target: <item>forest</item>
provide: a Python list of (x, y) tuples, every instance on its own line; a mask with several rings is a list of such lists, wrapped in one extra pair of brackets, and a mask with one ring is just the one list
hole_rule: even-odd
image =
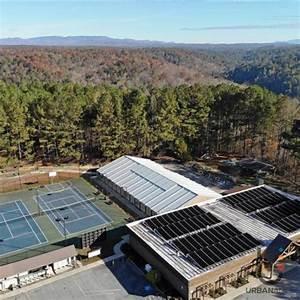
[(216, 46), (209, 49), (169, 48), (147, 48), (143, 49), (109, 48), (95, 48), (23, 47), (0, 47), (0, 79), (8, 83), (19, 83), (23, 81), (32, 81), (69, 82), (78, 83), (83, 85), (92, 84), (107, 84), (119, 87), (137, 88), (142, 87), (150, 88), (157, 87), (200, 84), (213, 85), (224, 83), (235, 83), (248, 85), (256, 84), (266, 88), (276, 93), (296, 97), (300, 97), (300, 65), (299, 60), (300, 46), (268, 46), (252, 48)]
[(299, 104), (285, 96), (275, 94), (259, 86), (243, 87), (228, 84), (208, 85), (184, 85), (148, 88), (144, 87), (137, 88), (119, 87), (108, 85), (82, 85), (77, 83), (23, 82), (16, 84), (2, 82), (0, 84), (0, 129), (1, 135), (0, 148), (3, 165), (20, 161), (32, 162), (41, 160), (45, 162), (60, 162), (73, 160), (84, 162), (96, 159), (110, 160), (125, 154), (131, 154), (149, 157), (160, 154), (170, 154), (184, 161), (199, 157), (205, 153), (233, 153), (256, 157), (274, 162), (281, 172), (289, 171), (289, 174), (297, 174), (300, 159), (298, 132), (292, 130), (294, 120), (299, 118)]
[(244, 83), (257, 84), (263, 86), (276, 93), (281, 94), (285, 94), (294, 97), (300, 97), (300, 48), (294, 47), (290, 48), (261, 49), (260, 51), (250, 52), (245, 56), (242, 63), (231, 70), (228, 74), (228, 78), (238, 83)]

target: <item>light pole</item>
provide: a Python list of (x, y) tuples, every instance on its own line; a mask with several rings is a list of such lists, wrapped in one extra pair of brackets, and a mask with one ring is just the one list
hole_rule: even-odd
[(36, 195), (37, 209), (38, 216), (42, 215), (41, 214), (40, 206), (39, 199), (39, 191), (37, 187), (36, 191)]
[(66, 239), (67, 235), (66, 228), (66, 220), (70, 219), (69, 218), (69, 216), (65, 216), (62, 218), (57, 218), (55, 219), (57, 223), (58, 222), (63, 224), (64, 236), (64, 242), (66, 245)]
[(22, 181), (20, 175), (20, 160), (18, 163), (17, 169), (18, 167), (18, 177), (19, 181), (20, 189), (22, 189)]

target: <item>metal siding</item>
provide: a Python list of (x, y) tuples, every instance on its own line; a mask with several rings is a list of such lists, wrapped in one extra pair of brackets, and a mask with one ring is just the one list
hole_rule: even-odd
[[(147, 180), (148, 180), (155, 184), (161, 188), (166, 190), (171, 188), (173, 186), (177, 184), (175, 183), (174, 183), (167, 178), (157, 173), (155, 173), (151, 170), (143, 166), (141, 166), (138, 168), (134, 167), (133, 170), (134, 171), (139, 175)], [(153, 172), (156, 176), (154, 178), (153, 176)]]
[(160, 190), (156, 190), (154, 194), (153, 192), (145, 197), (144, 197), (143, 201), (145, 202), (143, 203), (147, 203), (150, 202), (157, 197), (162, 194), (162, 191)]
[(118, 177), (113, 179), (114, 178), (110, 178), (111, 180), (115, 182), (115, 184), (117, 184), (121, 186), (128, 186), (128, 185), (131, 181), (136, 180), (136, 176), (132, 175), (134, 174), (130, 174), (126, 173), (128, 174), (119, 174), (119, 176)]
[(139, 190), (132, 193), (137, 197), (137, 199), (141, 200), (144, 194), (145, 192), (146, 194), (149, 190), (156, 189), (157, 189), (157, 187), (152, 185), (151, 183), (147, 182), (145, 183), (147, 183), (144, 188), (143, 190)]
[(134, 186), (134, 188), (129, 190), (132, 191), (130, 192), (137, 194), (141, 192), (142, 192), (149, 187), (149, 183), (152, 186), (149, 182), (145, 181), (142, 181), (138, 186)]
[(159, 196), (154, 199), (152, 199), (148, 205), (151, 207), (156, 207), (154, 206), (160, 203), (168, 198), (173, 195), (180, 191), (185, 192), (178, 186), (177, 186), (173, 188), (167, 191), (166, 191)]
[(169, 207), (171, 206), (164, 207), (160, 209), (159, 213), (167, 212), (167, 211), (176, 209), (181, 207), (185, 204), (189, 202), (196, 197), (191, 193), (186, 193), (184, 196), (176, 200), (172, 203), (171, 208)]
[(120, 162), (122, 162), (123, 158), (124, 157), (121, 157), (117, 159), (106, 165), (99, 168), (98, 171), (100, 173), (104, 173), (108, 170), (112, 168)]
[[(178, 174), (174, 177), (173, 172), (166, 170), (161, 166), (149, 160), (123, 156), (103, 167), (99, 168), (98, 172), (113, 183), (121, 188), (125, 188), (128, 193), (156, 213), (161, 210), (164, 211), (175, 209), (185, 204), (192, 199), (198, 196), (194, 191), (194, 188), (190, 190), (178, 182), (187, 182), (190, 186), (198, 185), (197, 183), (192, 182), (188, 179)], [(199, 188), (206, 189), (199, 184)], [(171, 179), (177, 177), (176, 178), (177, 182)], [(162, 172), (162, 168), (166, 173)], [(209, 190), (207, 191), (209, 192), (215, 193)], [(180, 180), (178, 181), (178, 175)]]
[(144, 190), (144, 191), (137, 194), (136, 197), (138, 197), (139, 200), (144, 203), (143, 199), (150, 193), (155, 192), (153, 191), (157, 191), (157, 188), (156, 187), (151, 185), (147, 190)]
[(117, 159), (117, 160), (110, 163), (106, 169), (102, 171), (102, 168), (100, 168), (100, 173), (102, 173), (106, 175), (108, 175), (112, 172), (114, 173), (122, 167), (122, 168), (126, 167), (126, 164), (130, 165), (130, 164), (134, 163), (127, 159), (125, 160), (119, 159), (121, 160)]
[(106, 172), (105, 175), (108, 176), (113, 179), (118, 177), (122, 174), (124, 173), (128, 173), (130, 170), (132, 166), (133, 165), (129, 162), (125, 162), (127, 163), (120, 165), (116, 168), (109, 170), (109, 172)]
[(154, 205), (155, 210), (158, 211), (166, 207), (170, 210), (177, 208), (178, 208), (178, 205), (174, 204), (179, 200), (181, 200), (182, 203), (184, 203), (188, 201), (185, 199), (190, 199), (190, 196), (188, 192), (183, 190), (179, 190), (175, 193), (174, 193), (165, 199), (165, 201)]

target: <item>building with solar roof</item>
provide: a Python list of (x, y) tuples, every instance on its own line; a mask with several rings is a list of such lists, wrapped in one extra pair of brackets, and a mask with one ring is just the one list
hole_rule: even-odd
[(283, 235), (296, 240), (300, 237), (300, 200), (298, 197), (284, 193), (278, 190), (265, 185), (260, 186), (225, 196), (220, 200), (209, 206), (212, 211), (227, 220), (231, 220), (238, 223), (237, 219), (242, 220), (241, 225), (247, 227), (253, 234), (257, 235), (261, 231), (257, 231), (257, 227), (261, 227), (265, 230), (259, 238), (264, 238), (266, 244), (268, 244), (268, 238), (271, 240), (275, 238), (274, 233)]
[[(300, 243), (300, 200), (296, 198), (266, 186), (260, 186), (232, 194), (207, 203), (203, 203), (180, 209), (134, 222), (127, 225), (130, 233), (130, 244), (154, 269), (158, 270), (167, 281), (186, 299), (201, 299), (212, 291), (214, 292), (219, 288), (225, 288), (229, 284), (251, 274), (256, 274), (264, 253), (265, 249), (274, 247), (272, 242), (281, 236), (285, 243), (280, 254), (284, 252), (288, 241)], [(285, 257), (297, 254), (294, 246), (293, 251), (287, 252)], [(272, 264), (278, 260), (279, 254), (274, 261), (268, 262)], [(265, 255), (266, 259), (271, 255)]]
[(128, 156), (124, 156), (98, 169), (100, 177), (101, 186), (105, 189), (112, 193), (128, 208), (140, 216), (149, 216), (158, 214), (212, 199), (220, 198), (221, 195), (181, 175), (166, 169), (159, 164), (151, 160), (137, 157)]

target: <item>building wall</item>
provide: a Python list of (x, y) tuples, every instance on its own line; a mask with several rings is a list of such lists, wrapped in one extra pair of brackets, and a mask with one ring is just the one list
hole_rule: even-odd
[(71, 263), (71, 259), (69, 258), (67, 259), (66, 259), (56, 262), (53, 264), (54, 270), (62, 268), (66, 266)]
[[(12, 284), (12, 286), (17, 286), (19, 283), (19, 279), (22, 278), (21, 282), (26, 282), (26, 278), (28, 280), (32, 277), (39, 276), (43, 274), (46, 274), (46, 270), (41, 270), (33, 272), (35, 273), (30, 273), (31, 270), (27, 270), (29, 271), (22, 272), (6, 278), (0, 278), (0, 290), (4, 290), (9, 288)], [(68, 265), (71, 265), (72, 261), (76, 261), (76, 257), (71, 257), (55, 262), (54, 261), (53, 266), (54, 270), (60, 269)], [(48, 267), (48, 269), (47, 273), (49, 274), (53, 274), (52, 269), (51, 267), (46, 266), (44, 267)]]
[(2, 281), (2, 289), (7, 289), (11, 286), (14, 286), (18, 284), (18, 281), (16, 277), (12, 276), (10, 277), (9, 277)]
[(234, 273), (236, 274), (242, 267), (247, 265), (253, 261), (257, 256), (257, 252), (255, 250), (254, 252), (242, 257), (235, 259), (232, 261), (226, 263), (210, 271), (198, 276), (193, 278), (189, 283), (189, 300), (190, 298), (191, 300), (193, 292), (197, 289), (196, 288), (202, 285), (207, 283), (211, 283), (213, 284), (221, 277), (219, 276), (223, 276), (227, 274)]
[(189, 297), (188, 296), (188, 281), (182, 276), (173, 268), (157, 255), (147, 244), (142, 241), (132, 233), (130, 235), (130, 244), (135, 251), (140, 255), (151, 265), (160, 272), (167, 281), (185, 298)]

